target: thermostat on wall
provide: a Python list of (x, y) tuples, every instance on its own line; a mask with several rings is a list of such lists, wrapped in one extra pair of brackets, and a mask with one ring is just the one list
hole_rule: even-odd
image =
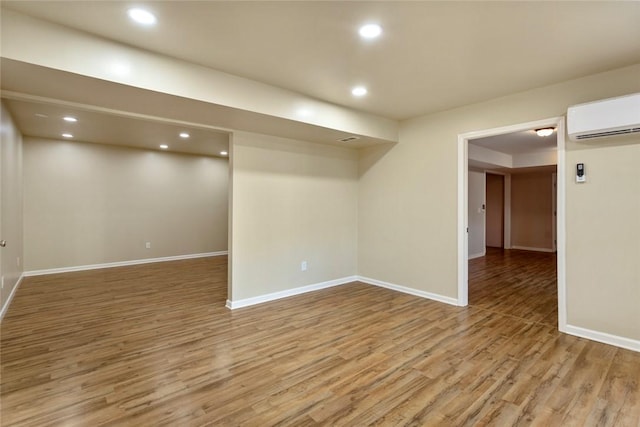
[(583, 163), (578, 163), (576, 169), (576, 181), (577, 183), (581, 183), (586, 182), (586, 177), (584, 165)]

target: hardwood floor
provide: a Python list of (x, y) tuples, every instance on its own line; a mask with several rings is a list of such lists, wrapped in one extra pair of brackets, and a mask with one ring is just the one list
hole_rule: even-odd
[[(520, 311), (498, 300), (494, 306), (483, 292), (499, 274), (479, 265), (473, 267), (473, 279), (485, 285), (472, 291), (470, 307), (460, 308), (360, 283), (355, 283), (233, 311), (226, 309), (226, 258), (220, 257), (26, 278), (2, 323), (1, 418), (3, 426), (179, 426), (366, 425), (461, 426), (465, 425), (614, 426), (638, 426), (640, 419), (640, 354), (558, 333), (546, 309)], [(523, 274), (517, 285), (540, 273)]]
[(486, 256), (469, 260), (469, 304), (473, 306), (535, 322), (547, 324), (554, 327), (558, 326), (558, 315), (556, 257), (556, 253), (548, 253), (517, 250), (506, 250), (494, 248), (487, 248)]

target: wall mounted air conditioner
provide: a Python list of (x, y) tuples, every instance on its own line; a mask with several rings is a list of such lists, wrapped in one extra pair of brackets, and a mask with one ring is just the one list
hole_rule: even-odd
[(576, 105), (568, 108), (567, 115), (567, 128), (570, 139), (576, 141), (625, 134), (640, 133), (640, 93)]

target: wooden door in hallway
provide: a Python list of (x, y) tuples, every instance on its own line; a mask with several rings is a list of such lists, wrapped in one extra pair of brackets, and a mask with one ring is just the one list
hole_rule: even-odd
[(486, 246), (491, 247), (504, 248), (504, 190), (505, 184), (503, 175), (487, 173), (486, 178)]

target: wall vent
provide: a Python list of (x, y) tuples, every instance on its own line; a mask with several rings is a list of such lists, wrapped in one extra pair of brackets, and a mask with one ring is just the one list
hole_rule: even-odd
[(600, 132), (593, 133), (582, 135), (577, 135), (574, 139), (580, 140), (594, 138), (598, 138), (602, 137), (620, 135), (625, 134), (640, 133), (640, 127), (635, 127), (637, 128), (632, 128), (612, 131)]
[(343, 138), (337, 140), (340, 142), (346, 143), (351, 142), (360, 139), (359, 137), (355, 136), (351, 136)]

